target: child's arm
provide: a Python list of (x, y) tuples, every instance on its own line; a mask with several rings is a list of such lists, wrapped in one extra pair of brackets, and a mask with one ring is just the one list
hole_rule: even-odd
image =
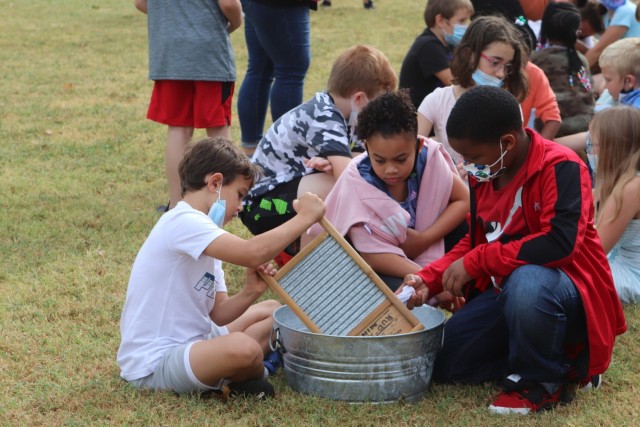
[(147, 0), (135, 0), (134, 3), (135, 7), (140, 11), (146, 14), (147, 12)]
[(628, 27), (617, 25), (609, 26), (602, 35), (596, 45), (588, 50), (585, 54), (585, 57), (587, 58), (590, 68), (597, 64), (600, 55), (606, 47), (623, 37), (623, 35), (628, 31)]
[(417, 271), (421, 268), (419, 265), (407, 258), (391, 253), (360, 253), (361, 256), (376, 273), (396, 277), (403, 278), (408, 274)]
[(610, 252), (619, 239), (631, 220), (639, 214), (640, 210), (640, 178), (636, 177), (624, 186), (621, 196), (621, 208), (616, 218), (611, 221), (614, 215), (615, 209), (615, 204), (612, 196), (608, 197), (604, 205), (600, 221), (597, 226), (597, 230), (603, 247), (606, 253)]
[(418, 135), (428, 137), (433, 127), (433, 123), (429, 120), (422, 114), (418, 112), (417, 114), (418, 128)]
[(546, 121), (543, 121), (543, 127), (540, 131), (541, 136), (546, 139), (551, 140), (555, 137), (559, 130), (561, 126), (561, 122), (557, 120), (550, 120)]
[(294, 201), (294, 205), (297, 215), (284, 224), (269, 231), (246, 240), (229, 233), (223, 234), (210, 243), (203, 253), (209, 256), (229, 263), (252, 268), (256, 268), (272, 259), (288, 245), (302, 234), (312, 225), (321, 219), (325, 211), (324, 203), (318, 196), (306, 192), (299, 200)]
[(469, 192), (467, 187), (460, 177), (457, 172), (452, 172), (453, 180), (449, 203), (445, 209), (430, 227), (422, 231), (418, 231), (411, 229), (407, 229), (407, 238), (404, 243), (400, 246), (409, 258), (415, 258), (436, 242), (443, 238), (457, 227), (465, 218), (470, 209)]
[(447, 68), (442, 70), (435, 73), (434, 74), (442, 83), (445, 86), (450, 86), (452, 83), (452, 74), (450, 68)]
[(221, 10), (228, 22), (228, 32), (230, 33), (240, 27), (242, 23), (242, 8), (241, 4), (239, 0), (218, 0), (218, 3)]
[(565, 137), (556, 138), (554, 141), (569, 148), (577, 152), (586, 150), (587, 132), (582, 132), (576, 134), (564, 136)]
[(276, 273), (276, 269), (269, 264), (264, 264), (255, 269), (247, 269), (246, 274), (246, 283), (242, 290), (237, 294), (231, 297), (225, 292), (217, 292), (215, 305), (210, 314), (211, 319), (219, 326), (223, 326), (232, 322), (242, 315), (269, 287), (258, 274), (258, 270), (272, 276)]

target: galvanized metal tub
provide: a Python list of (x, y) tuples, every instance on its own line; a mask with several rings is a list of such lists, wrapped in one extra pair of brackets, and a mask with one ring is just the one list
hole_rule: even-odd
[(443, 312), (428, 306), (417, 308), (412, 311), (426, 328), (421, 331), (389, 336), (365, 337), (332, 336), (311, 333), (288, 306), (277, 308), (274, 314), (274, 336), (284, 349), (284, 371), (289, 385), (296, 391), (330, 399), (358, 403), (390, 403), (400, 400), (411, 402), (418, 401), (429, 388), (436, 354), (442, 343), (445, 317)]

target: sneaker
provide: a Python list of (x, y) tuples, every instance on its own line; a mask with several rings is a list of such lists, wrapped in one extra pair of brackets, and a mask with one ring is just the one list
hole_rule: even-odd
[(373, 1), (372, 0), (368, 0), (368, 1), (363, 3), (364, 8), (367, 9), (373, 9), (374, 7)]
[(278, 350), (272, 351), (267, 354), (263, 362), (265, 367), (267, 370), (270, 376), (275, 375), (278, 370), (283, 364), (283, 358), (282, 353)]
[(333, 4), (331, 4), (331, 0), (323, 0), (321, 4), (321, 6), (325, 7), (329, 7)]
[(168, 212), (170, 208), (169, 207), (170, 203), (169, 202), (165, 205), (160, 205), (156, 207), (156, 212), (162, 214)]
[(599, 389), (602, 383), (602, 375), (598, 374), (591, 377), (584, 378), (578, 382), (578, 390), (585, 392)]
[(254, 379), (248, 381), (232, 383), (228, 384), (229, 392), (229, 398), (244, 398), (253, 397), (259, 400), (265, 400), (276, 395), (273, 386), (268, 381), (261, 379)]
[(553, 394), (549, 394), (541, 384), (529, 381), (523, 381), (519, 375), (510, 375), (505, 381), (504, 390), (497, 395), (492, 403), (488, 408), (491, 413), (496, 414), (517, 414), (526, 415), (532, 412), (537, 412), (551, 409), (559, 405), (566, 404), (572, 400), (572, 396), (567, 391), (567, 385), (561, 385)]

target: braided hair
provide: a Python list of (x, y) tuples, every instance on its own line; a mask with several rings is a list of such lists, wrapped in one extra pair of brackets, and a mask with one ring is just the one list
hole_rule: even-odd
[(569, 83), (571, 88), (578, 84), (587, 92), (591, 91), (591, 85), (588, 73), (575, 48), (577, 40), (577, 33), (579, 29), (581, 20), (580, 12), (574, 4), (565, 2), (559, 3), (549, 3), (545, 9), (542, 20), (541, 31), (541, 41), (544, 46), (550, 41), (557, 42), (566, 47), (569, 67)]

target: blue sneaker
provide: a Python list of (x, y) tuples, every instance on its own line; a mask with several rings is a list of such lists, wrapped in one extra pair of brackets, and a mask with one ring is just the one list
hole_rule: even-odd
[(263, 362), (265, 367), (267, 370), (270, 376), (275, 375), (279, 368), (284, 365), (283, 357), (281, 351), (277, 350), (276, 351), (272, 351), (267, 354)]

